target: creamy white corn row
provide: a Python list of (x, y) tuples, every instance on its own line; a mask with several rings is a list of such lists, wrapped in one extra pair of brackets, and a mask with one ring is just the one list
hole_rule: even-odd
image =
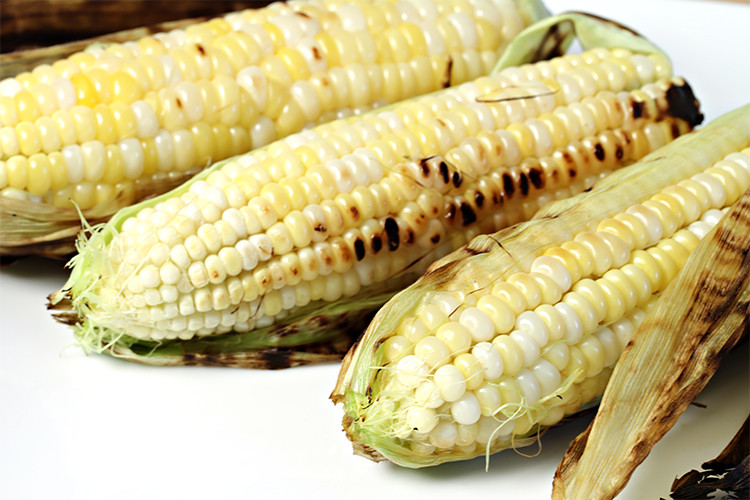
[(436, 263), (414, 284), (383, 306), (358, 344), (346, 358), (333, 398), (344, 403), (344, 427), (357, 452), (374, 460), (386, 459), (408, 467), (420, 467), (480, 456), (533, 443), (542, 429), (555, 424), (601, 396), (617, 359), (657, 298), (676, 276), (697, 244), (750, 186), (750, 104), (649, 155), (643, 161), (612, 174), (587, 193), (549, 205), (529, 222), (473, 240), (468, 246)]
[(145, 197), (164, 192), (214, 162), (243, 153), (313, 125), (467, 81), (489, 72), (512, 37), (546, 11), (535, 0), (487, 0), (367, 1), (307, 0), (272, 4), (264, 8), (233, 13), (209, 21), (125, 43), (95, 46), (52, 64), (45, 64), (0, 82), (0, 200), (8, 198), (75, 210), (106, 206), (109, 213)]
[[(599, 49), (508, 70), (357, 118), (335, 121), (291, 136), (256, 151), (219, 164), (169, 194), (126, 209), (81, 246), (64, 293), (72, 299), (77, 335), (100, 350), (116, 339), (145, 341), (148, 347), (170, 340), (187, 349), (192, 338), (197, 349), (212, 338), (228, 335), (238, 348), (301, 345), (342, 331), (312, 327), (289, 329), (302, 318), (321, 317), (330, 306), (367, 311), (418, 276), (436, 258), (457, 248), (481, 232), (491, 232), (531, 216), (541, 203), (582, 191), (607, 172), (634, 161), (690, 129), (701, 117), (694, 97), (684, 80), (670, 77), (670, 65), (662, 54), (642, 55), (623, 50)], [(233, 337), (244, 333), (242, 343)]]

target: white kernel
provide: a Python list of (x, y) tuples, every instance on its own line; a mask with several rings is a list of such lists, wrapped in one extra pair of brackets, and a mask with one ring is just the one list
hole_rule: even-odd
[(556, 367), (546, 360), (541, 359), (530, 368), (531, 371), (541, 387), (541, 395), (544, 396), (549, 395), (559, 388), (561, 381), (561, 377), (560, 373)]
[(435, 410), (418, 406), (411, 406), (406, 411), (406, 423), (408, 427), (416, 432), (424, 433), (433, 430), (439, 421)]
[(708, 224), (713, 227), (720, 221), (724, 214), (721, 210), (715, 209), (710, 209), (705, 212), (701, 217), (700, 221), (704, 222)]
[(250, 236), (249, 241), (256, 249), (258, 253), (258, 256), (261, 261), (265, 261), (269, 259), (273, 256), (273, 244), (271, 239), (265, 234), (257, 234)]
[(562, 317), (565, 325), (565, 341), (571, 345), (577, 342), (583, 336), (583, 326), (581, 320), (573, 308), (568, 304), (564, 302), (559, 303), (554, 305), (555, 308)]
[(475, 356), (482, 366), (484, 370), (484, 375), (485, 379), (490, 380), (496, 379), (502, 375), (503, 367), (503, 363), (502, 358), (499, 352), (491, 342), (480, 342), (473, 347), (471, 353)]
[(429, 368), (422, 359), (414, 355), (407, 355), (396, 364), (395, 371), (397, 379), (402, 385), (409, 387), (415, 386), (425, 379), (429, 372)]
[(139, 273), (139, 277), (141, 282), (145, 288), (153, 288), (157, 287), (160, 283), (160, 279), (158, 270), (155, 266), (151, 265), (146, 265)]
[(462, 397), (452, 403), (451, 408), (451, 414), (457, 423), (465, 425), (470, 425), (478, 421), (481, 416), (481, 411), (479, 403), (475, 395), (471, 392), (465, 392)]
[(438, 448), (449, 448), (455, 445), (456, 440), (458, 436), (458, 428), (456, 424), (448, 421), (440, 422), (431, 432), (429, 437), (431, 443)]
[(438, 387), (443, 400), (447, 402), (452, 402), (458, 400), (466, 392), (466, 384), (464, 376), (460, 370), (454, 364), (447, 364), (442, 366), (435, 371), (433, 380)]
[(601, 342), (604, 348), (605, 358), (604, 362), (606, 367), (613, 366), (621, 353), (618, 343), (617, 337), (611, 328), (605, 326), (600, 328), (596, 331), (594, 333)]
[(458, 322), (468, 329), (474, 342), (483, 342), (491, 340), (494, 336), (495, 330), (493, 323), (487, 315), (479, 309), (475, 307), (468, 307), (461, 312)]
[(514, 330), (509, 335), (517, 344), (523, 354), (524, 362), (524, 366), (528, 366), (537, 360), (540, 355), (540, 347), (529, 333), (521, 330)]
[(76, 144), (64, 147), (62, 150), (63, 157), (65, 161), (68, 179), (68, 183), (72, 184), (80, 182), (84, 179), (85, 172), (84, 167), (83, 155), (80, 146)]
[(152, 108), (143, 100), (133, 102), (130, 106), (136, 118), (136, 135), (140, 138), (150, 138), (156, 136), (159, 131), (159, 122), (157, 117)]
[(538, 401), (542, 395), (542, 388), (539, 382), (532, 372), (528, 369), (523, 369), (516, 377), (519, 386), (526, 405), (531, 405)]
[(626, 213), (632, 214), (639, 218), (642, 221), (646, 228), (648, 239), (645, 245), (652, 245), (661, 240), (663, 233), (663, 226), (657, 214), (652, 210), (642, 205), (634, 205), (626, 208)]
[(543, 347), (549, 342), (549, 332), (544, 322), (536, 312), (532, 311), (524, 311), (516, 318), (515, 328), (525, 332), (534, 340), (539, 347)]
[(538, 257), (532, 262), (530, 270), (533, 273), (539, 273), (550, 277), (561, 288), (562, 292), (568, 291), (572, 283), (572, 278), (570, 274), (563, 264), (557, 259), (550, 256), (544, 255), (539, 257)]
[(426, 379), (419, 383), (419, 384), (415, 390), (415, 401), (419, 404), (427, 408), (438, 408), (445, 402), (442, 398), (438, 387), (432, 380)]

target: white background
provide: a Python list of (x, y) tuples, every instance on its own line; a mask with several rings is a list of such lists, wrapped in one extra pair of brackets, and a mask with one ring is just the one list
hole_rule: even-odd
[[(353, 456), (339, 423), (343, 412), (327, 399), (339, 372), (337, 363), (272, 372), (214, 368), (163, 368), (142, 366), (99, 355), (86, 355), (74, 344), (71, 332), (51, 319), (45, 308), (46, 295), (63, 284), (67, 275), (59, 262), (31, 259), (0, 270), (0, 499), (303, 498), (349, 499), (392, 498), (491, 498), (536, 499), (549, 498), (553, 473), (570, 440), (587, 426), (587, 418), (545, 434), (540, 455), (529, 459), (509, 450), (493, 456), (487, 473), (482, 459), (421, 470), (410, 470)], [(749, 101), (750, 5), (720, 2), (631, 0), (616, 2), (546, 0), (552, 11), (585, 10), (612, 17), (644, 34), (671, 54), (676, 73), (687, 77), (703, 104), (707, 120)], [(750, 411), (747, 343), (733, 353), (698, 399), (706, 408), (691, 406), (668, 435), (655, 448), (618, 499), (667, 499), (672, 479), (718, 454)]]

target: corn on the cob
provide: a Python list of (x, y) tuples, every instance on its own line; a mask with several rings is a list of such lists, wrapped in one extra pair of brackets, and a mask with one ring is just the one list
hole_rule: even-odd
[(465, 248), (435, 263), (415, 284), (398, 295), (378, 312), (362, 339), (348, 355), (332, 398), (345, 404), (344, 426), (358, 453), (374, 459), (386, 459), (412, 468), (475, 457), (535, 441), (543, 427), (555, 424), (601, 395), (620, 353), (660, 292), (672, 281), (698, 242), (750, 185), (750, 108), (749, 104), (604, 179), (589, 192), (547, 206), (530, 221), (491, 235), (479, 236)]
[(93, 47), (52, 64), (46, 64), (0, 82), (0, 212), (3, 216), (1, 253), (23, 255), (32, 223), (37, 222), (40, 237), (53, 232), (46, 223), (59, 218), (62, 207), (74, 227), (80, 228), (76, 207), (92, 218), (104, 217), (119, 208), (174, 187), (209, 164), (256, 148), (315, 124), (474, 79), (489, 72), (511, 38), (544, 11), (536, 1), (522, 2), (523, 8), (508, 0), (494, 0), (475, 3), (440, 0), (417, 2), (312, 0), (301, 2), (278, 2), (258, 10), (248, 10), (131, 42)]
[(541, 203), (585, 189), (603, 174), (635, 160), (691, 128), (700, 117), (691, 91), (681, 78), (668, 79), (670, 66), (662, 54), (642, 55), (623, 49), (599, 49), (502, 71), (498, 74), (357, 118), (325, 124), (211, 168), (172, 193), (124, 210), (80, 248), (69, 283), (57, 297), (71, 296), (77, 335), (99, 349), (110, 347), (122, 355), (131, 356), (134, 345), (160, 363), (158, 346), (186, 355), (173, 357), (172, 362), (218, 362), (222, 350), (229, 355), (222, 362), (240, 365), (253, 349), (302, 345), (339, 335), (330, 318), (367, 312), (419, 275), (431, 261), (459, 247), (479, 232), (491, 232), (531, 216)]

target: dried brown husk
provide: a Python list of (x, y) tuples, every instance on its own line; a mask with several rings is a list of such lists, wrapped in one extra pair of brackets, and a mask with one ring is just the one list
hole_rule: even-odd
[(689, 258), (684, 268), (664, 292), (656, 307), (645, 319), (618, 362), (594, 420), (587, 429), (573, 441), (558, 467), (553, 483), (553, 499), (612, 499), (624, 488), (635, 469), (646, 457), (654, 445), (672, 426), (710, 379), (727, 353), (747, 334), (750, 322), (750, 195), (749, 189), (731, 208), (712, 232), (704, 238)]
[[(101, 36), (105, 38), (114, 36), (121, 41), (132, 40), (164, 29), (155, 26), (163, 23), (167, 30), (176, 27), (169, 24), (177, 20), (215, 16), (232, 11), (263, 6), (271, 2), (266, 0), (146, 0), (3, 0), (0, 21), (0, 51), (5, 53), (16, 52), (20, 54), (28, 50), (55, 44), (63, 48), (75, 41)], [(8, 75), (17, 74), (4, 66), (7, 59), (0, 58), (3, 64), (0, 74)], [(56, 58), (46, 60), (52, 62)]]
[(750, 498), (750, 416), (743, 423), (740, 429), (723, 451), (714, 459), (702, 464), (702, 471), (693, 470), (674, 480), (672, 485), (670, 497), (676, 499), (688, 500), (693, 499), (697, 500), (707, 498), (721, 491), (729, 495), (729, 498)]

